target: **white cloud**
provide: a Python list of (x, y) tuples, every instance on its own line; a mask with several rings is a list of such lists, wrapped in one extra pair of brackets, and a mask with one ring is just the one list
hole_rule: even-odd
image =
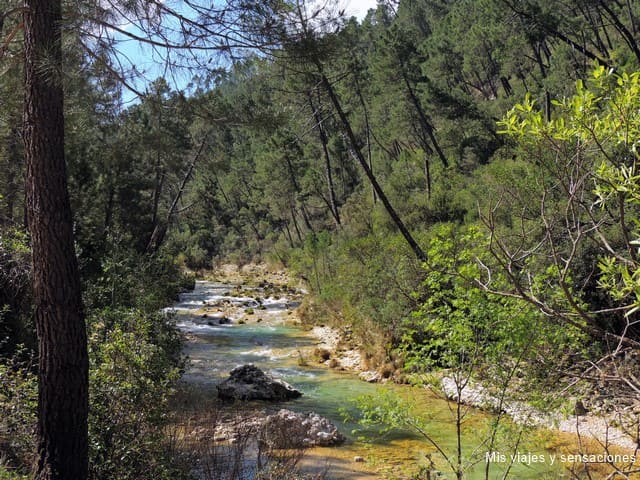
[(377, 0), (342, 0), (347, 15), (357, 17), (360, 21), (365, 17), (369, 9), (375, 9), (377, 4)]
[(377, 0), (306, 0), (307, 9), (310, 13), (320, 8), (324, 9), (328, 12), (335, 13), (339, 11), (344, 11), (347, 17), (355, 16), (359, 20), (363, 20), (369, 9), (375, 9), (377, 5)]

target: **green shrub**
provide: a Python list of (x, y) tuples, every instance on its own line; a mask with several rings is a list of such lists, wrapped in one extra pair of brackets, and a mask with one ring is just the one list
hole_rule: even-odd
[[(89, 314), (90, 393), (89, 439), (90, 445), (90, 478), (94, 480), (127, 479), (173, 479), (186, 478), (187, 470), (175, 449), (170, 448), (164, 430), (169, 420), (167, 406), (182, 367), (180, 338), (171, 319), (158, 313), (148, 314), (136, 309), (107, 309)], [(34, 435), (37, 409), (37, 379), (30, 365), (16, 361), (0, 364), (0, 458), (4, 464), (19, 473), (26, 473), (33, 462), (35, 451)]]
[(150, 312), (158, 310), (164, 307), (175, 299), (177, 292), (192, 288), (194, 284), (194, 275), (181, 272), (171, 257), (159, 255), (153, 257), (140, 254), (131, 249), (114, 245), (108, 253), (102, 258), (101, 271), (95, 278), (85, 279), (85, 287), (84, 302), (89, 311), (105, 308), (131, 307)]
[[(485, 267), (491, 269), (491, 260), (487, 253), (485, 235), (477, 228), (442, 225), (434, 228), (427, 255), (428, 259), (423, 265), (425, 276), (423, 283), (413, 296), (420, 304), (403, 322), (400, 348), (408, 369), (414, 372), (427, 372), (434, 368), (464, 369), (477, 375), (490, 371), (493, 381), (510, 371), (516, 361), (527, 371), (528, 385), (533, 388), (536, 378), (544, 382), (572, 356), (583, 353), (589, 343), (579, 329), (553, 321), (543, 315), (535, 308), (522, 300), (485, 291), (479, 283), (486, 275)], [(496, 270), (492, 278), (492, 288), (507, 288), (507, 283)], [(546, 281), (541, 277), (537, 280), (542, 284)]]
[(37, 379), (30, 365), (16, 360), (0, 365), (0, 465), (10, 468), (12, 472), (0, 470), (0, 479), (21, 478), (17, 473), (28, 473), (29, 466), (33, 463), (35, 448), (35, 439), (34, 434), (36, 422), (37, 402)]
[(15, 229), (0, 230), (0, 357), (12, 357), (16, 352), (18, 345), (22, 344), (31, 349), (35, 348), (35, 330), (31, 316), (31, 275), (30, 252), (25, 233)]
[(0, 480), (29, 480), (30, 477), (27, 475), (22, 475), (14, 471), (9, 470), (4, 467), (0, 466)]
[(167, 423), (167, 405), (180, 374), (181, 364), (179, 359), (180, 343), (176, 332), (168, 319), (159, 314), (149, 315), (136, 310), (107, 310), (92, 315), (90, 322), (90, 357), (91, 361), (90, 380), (90, 479), (172, 479), (184, 474), (175, 460), (175, 452), (168, 452), (163, 429)]

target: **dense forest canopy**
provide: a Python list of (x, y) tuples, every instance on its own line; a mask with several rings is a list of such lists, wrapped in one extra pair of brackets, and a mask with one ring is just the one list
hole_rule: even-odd
[[(29, 122), (23, 124), (23, 102), (33, 78), (58, 87), (64, 98), (64, 153), (74, 240), (88, 329), (90, 371), (89, 468), (91, 478), (147, 478), (154, 470), (139, 464), (158, 444), (143, 441), (131, 453), (131, 468), (111, 462), (133, 442), (121, 430), (114, 438), (109, 421), (143, 423), (149, 436), (158, 435), (168, 391), (157, 393), (177, 378), (180, 365), (178, 339), (155, 313), (175, 294), (184, 272), (212, 269), (217, 261), (279, 263), (304, 278), (312, 291), (307, 313), (313, 320), (351, 325), (373, 366), (390, 365), (407, 375), (465, 364), (472, 350), (486, 367), (479, 375), (498, 375), (496, 358), (517, 358), (541, 385), (604, 359), (639, 349), (638, 208), (637, 146), (640, 125), (640, 3), (622, 0), (381, 0), (361, 21), (343, 16), (337, 5), (305, 7), (302, 2), (230, 2), (214, 11), (195, 1), (175, 10), (166, 2), (63, 2), (59, 57), (30, 64), (21, 6), (10, 0), (0, 0), (0, 306), (1, 410), (32, 393), (36, 346), (31, 256), (34, 239), (29, 210)], [(32, 460), (33, 403), (20, 401), (21, 427), (0, 431), (0, 457), (21, 470)], [(146, 42), (165, 63), (167, 74), (141, 87), (133, 69), (114, 54), (124, 40)], [(149, 370), (112, 377), (110, 350), (148, 361)], [(640, 384), (621, 367), (611, 381), (626, 386), (621, 398), (636, 399)], [(133, 419), (132, 397), (153, 407), (147, 417)], [(173, 85), (171, 72), (184, 66), (192, 77), (188, 85)], [(136, 102), (123, 102), (127, 88), (141, 94)], [(170, 476), (172, 466), (161, 462), (152, 467)], [(127, 20), (136, 28), (114, 27)]]

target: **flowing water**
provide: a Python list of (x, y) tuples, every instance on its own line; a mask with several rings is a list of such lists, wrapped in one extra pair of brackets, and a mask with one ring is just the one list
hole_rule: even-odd
[[(348, 438), (346, 444), (340, 447), (312, 449), (307, 456), (317, 462), (326, 462), (331, 478), (342, 479), (379, 478), (409, 478), (407, 472), (416, 471), (429, 454), (442, 474), (442, 478), (455, 478), (433, 446), (411, 430), (394, 430), (386, 433), (382, 428), (371, 428), (357, 432), (358, 425), (344, 421), (342, 411), (357, 413), (353, 401), (361, 395), (379, 396), (389, 391), (411, 402), (420, 414), (429, 418), (427, 433), (452, 457), (456, 451), (455, 404), (442, 400), (427, 390), (408, 386), (370, 384), (362, 381), (353, 373), (335, 371), (313, 362), (311, 352), (319, 341), (295, 324), (295, 309), (300, 299), (299, 295), (279, 292), (273, 295), (261, 288), (253, 288), (221, 283), (198, 281), (193, 291), (183, 294), (174, 308), (178, 326), (188, 337), (184, 351), (190, 361), (183, 380), (194, 384), (213, 385), (227, 377), (230, 370), (239, 365), (252, 363), (275, 377), (281, 378), (303, 392), (302, 398), (271, 407), (316, 412), (332, 420)], [(466, 456), (476, 449), (480, 461), (469, 472), (465, 478), (476, 479), (484, 478), (486, 448), (481, 443), (486, 436), (492, 417), (474, 410), (464, 419), (462, 439)], [(522, 443), (518, 451), (541, 455), (546, 463), (515, 462), (511, 479), (562, 479), (562, 472), (558, 465), (549, 466), (550, 454), (540, 444)], [(500, 473), (509, 465), (507, 461), (492, 463), (490, 478), (501, 478)], [(364, 458), (363, 463), (353, 461), (356, 456)], [(510, 451), (504, 450), (505, 454), (508, 460)], [(217, 324), (222, 317), (224, 324)]]

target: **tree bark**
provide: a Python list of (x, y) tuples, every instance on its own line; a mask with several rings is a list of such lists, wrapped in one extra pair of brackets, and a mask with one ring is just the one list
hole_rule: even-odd
[(612, 66), (602, 58), (588, 50), (587, 48), (571, 39), (561, 32), (553, 28), (549, 25), (540, 21), (540, 19), (535, 18), (532, 14), (518, 8), (518, 4), (510, 0), (501, 0), (510, 10), (523, 19), (529, 21), (533, 25), (540, 27), (545, 33), (562, 41), (576, 50), (589, 59), (596, 61), (607, 68)]
[(87, 427), (88, 405), (88, 364), (87, 341), (77, 260), (75, 255), (70, 202), (68, 193), (64, 149), (63, 91), (59, 76), (62, 69), (61, 38), (61, 0), (25, 0), (24, 17), (25, 91), (24, 126), (27, 214), (32, 247), (35, 314), (39, 351), (39, 378), (37, 445), (38, 458), (34, 478), (38, 480), (82, 480), (88, 477), (88, 438)]
[[(154, 187), (153, 202), (151, 226), (152, 236), (158, 227), (159, 220), (159, 216), (158, 214), (159, 210), (160, 198), (162, 194), (165, 178), (165, 174), (159, 153), (157, 152), (155, 168), (155, 182)], [(148, 245), (151, 241), (151, 237), (148, 243)]]
[(291, 234), (288, 224), (288, 220), (284, 220), (282, 221), (285, 233), (289, 243), (290, 248), (294, 249), (294, 243)]
[(166, 234), (171, 223), (171, 221), (177, 210), (178, 204), (184, 192), (185, 187), (191, 176), (195, 167), (195, 163), (199, 156), (205, 143), (203, 143), (195, 160), (190, 164), (178, 190), (178, 191), (173, 200), (166, 217), (165, 222), (161, 224), (158, 220), (155, 221), (155, 225), (145, 250), (146, 254), (153, 254), (157, 252), (164, 241)]
[(296, 217), (296, 212), (293, 205), (293, 201), (292, 199), (289, 206), (290, 208), (290, 213), (292, 222), (298, 239), (301, 245), (303, 241), (300, 229), (297, 222)]

